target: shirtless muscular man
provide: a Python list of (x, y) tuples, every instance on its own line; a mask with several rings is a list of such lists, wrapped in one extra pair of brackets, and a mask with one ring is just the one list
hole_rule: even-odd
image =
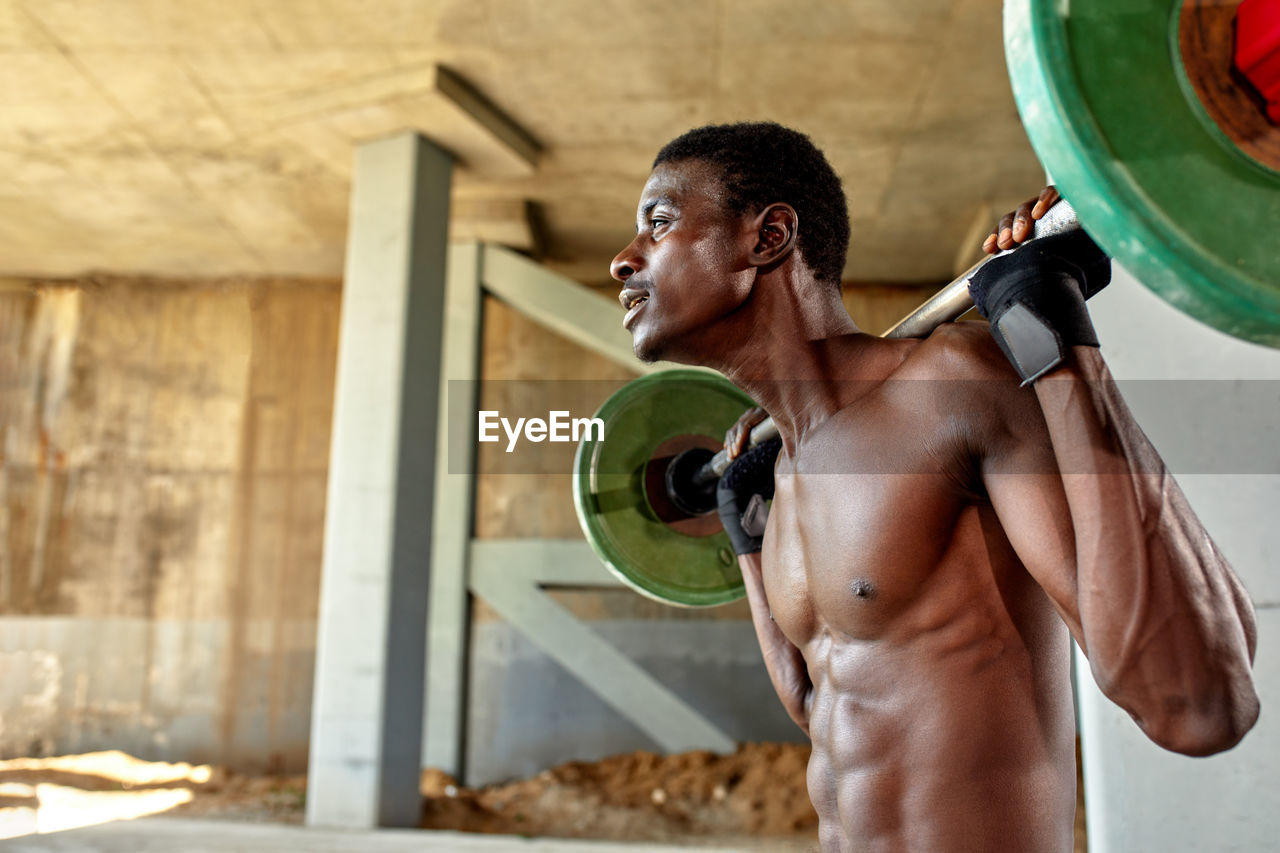
[[(885, 339), (859, 331), (841, 302), (840, 285), (850, 227), (840, 180), (808, 138), (774, 123), (696, 128), (663, 148), (641, 193), (634, 239), (612, 262), (637, 356), (714, 367), (757, 400), (779, 427), (780, 443), (743, 452), (721, 482), (722, 516), (738, 551), (755, 626), (770, 677), (787, 711), (814, 743), (807, 777), (824, 851), (1071, 851), (1075, 797), (1074, 724), (1068, 673), (1071, 636), (1085, 652), (1098, 685), (1157, 745), (1197, 757), (1229, 749), (1252, 727), (1259, 710), (1251, 675), (1256, 626), (1249, 598), (1121, 400), (1094, 341), (1081, 291), (1105, 284), (1110, 266), (1086, 248), (1011, 253), (975, 294), (993, 324), (947, 323), (925, 339)], [(1050, 190), (989, 238), (988, 249), (1012, 246), (1055, 197)], [(1018, 372), (1021, 348), (1049, 343), (1064, 359), (1038, 377)], [(762, 538), (737, 523), (752, 494), (772, 492), (774, 500)], [(749, 417), (727, 436), (732, 452), (743, 451)]]

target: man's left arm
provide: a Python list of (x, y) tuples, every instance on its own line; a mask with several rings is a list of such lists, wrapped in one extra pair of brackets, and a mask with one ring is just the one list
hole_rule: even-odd
[(1071, 362), (1043, 377), (1033, 385), (1051, 447), (1007, 433), (1006, 444), (983, 460), (984, 478), (993, 505), (1018, 556), (1051, 597), (1088, 658), (1094, 678), (1106, 696), (1125, 709), (1152, 740), (1165, 748), (1191, 755), (1208, 755), (1233, 747), (1256, 722), (1259, 706), (1250, 671), (1257, 641), (1254, 612), (1247, 593), (1187, 503), (1183, 493), (1124, 404), (1096, 348), (1079, 347)]
[(1259, 710), (1250, 673), (1257, 635), (1253, 609), (1246, 592), (1190, 508), (1181, 491), (1122, 400), (1100, 354), (1083, 301), (1109, 280), (1109, 263), (1086, 236), (1079, 234), (1031, 244), (998, 261), (972, 289), (1000, 347), (1024, 381), (1033, 385), (992, 406), (995, 415), (980, 453), (984, 481), (993, 505), (1019, 558), (1049, 595), (1089, 659), (1093, 674), (1103, 693), (1128, 711), (1153, 741), (1178, 752), (1203, 756), (1230, 748), (1252, 727)]

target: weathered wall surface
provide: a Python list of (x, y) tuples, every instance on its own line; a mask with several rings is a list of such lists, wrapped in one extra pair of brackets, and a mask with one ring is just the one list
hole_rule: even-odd
[[(340, 286), (336, 281), (176, 282), (112, 279), (57, 283), (0, 282), (0, 757), (115, 747), (147, 758), (221, 762), (244, 770), (302, 768), (306, 759)], [(473, 782), (532, 772), (556, 761), (655, 746), (477, 600), (470, 689), (469, 773)], [(743, 603), (701, 611), (668, 608), (625, 590), (560, 590), (553, 595), (737, 738), (754, 739), (800, 737), (771, 694)], [(532, 380), (574, 382), (569, 405), (575, 414), (588, 414), (633, 373), (555, 336), (495, 299), (485, 300), (484, 407), (502, 410), (540, 404)], [(580, 536), (569, 489), (573, 446), (565, 444), (547, 474), (479, 474), (476, 534), (487, 538)], [(868, 331), (881, 331), (924, 298), (928, 290), (891, 287), (848, 290), (845, 303)]]
[(243, 767), (299, 767), (305, 760), (330, 414), (340, 290), (336, 281), (162, 283), (112, 279), (52, 284), (6, 283), (0, 298), (0, 754), (17, 755), (117, 746), (146, 757), (220, 761)]

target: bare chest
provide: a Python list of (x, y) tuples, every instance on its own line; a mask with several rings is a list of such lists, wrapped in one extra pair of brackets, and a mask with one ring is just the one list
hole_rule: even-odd
[(969, 460), (946, 435), (916, 430), (898, 419), (851, 418), (801, 450), (794, 460), (794, 472), (780, 470), (764, 546), (763, 563), (766, 594), (778, 626), (801, 648), (825, 629), (863, 640), (881, 636), (904, 612), (929, 594), (938, 570), (965, 550), (964, 510), (975, 501)]

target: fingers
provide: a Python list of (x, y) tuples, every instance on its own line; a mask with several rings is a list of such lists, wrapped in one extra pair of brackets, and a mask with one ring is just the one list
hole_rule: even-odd
[(730, 459), (736, 459), (747, 446), (749, 439), (750, 430), (739, 424), (733, 427), (726, 433), (725, 448), (728, 451)]
[(749, 444), (751, 430), (768, 416), (761, 407), (754, 407), (746, 411), (734, 425), (725, 434), (725, 448), (731, 459), (736, 458)]
[(1012, 248), (1015, 244), (1012, 237), (1012, 231), (1015, 213), (1011, 212), (1002, 217), (993, 234), (995, 237), (995, 250), (1002, 250)]
[(736, 458), (749, 444), (751, 428), (760, 421), (753, 418), (754, 414), (760, 411), (757, 407), (747, 411), (726, 434), (725, 447), (729, 454), (731, 459)]
[(730, 459), (736, 458), (741, 451), (740, 440), (740, 435), (741, 431), (736, 423), (735, 426), (726, 431), (724, 445), (724, 449), (729, 455)]
[(985, 239), (982, 246), (984, 252), (994, 255), (997, 251), (1011, 249), (1030, 238), (1033, 233), (1033, 222), (1041, 218), (1061, 197), (1054, 185), (1045, 187), (1036, 198), (1031, 199), (1018, 206), (1015, 210), (1002, 217), (998, 225)]
[(729, 454), (730, 459), (736, 459), (743, 449), (745, 442), (744, 431), (735, 427), (726, 434), (725, 447)]
[(1054, 185), (1049, 185), (1044, 188), (1039, 195), (1031, 212), (1032, 218), (1037, 220), (1043, 217), (1048, 210), (1062, 198)]
[(1027, 239), (1032, 232), (1032, 211), (1037, 199), (1032, 199), (1020, 205), (1014, 213), (1009, 245), (1001, 244), (1001, 248), (1011, 248)]

